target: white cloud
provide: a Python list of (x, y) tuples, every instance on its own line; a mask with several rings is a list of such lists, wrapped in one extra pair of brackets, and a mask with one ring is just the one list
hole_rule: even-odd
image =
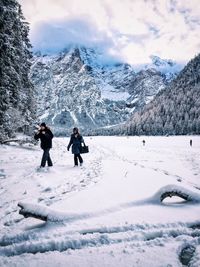
[[(149, 61), (149, 55), (154, 54), (158, 55), (164, 58), (171, 58), (175, 60), (186, 62), (195, 55), (199, 53), (200, 45), (199, 37), (200, 27), (200, 9), (199, 0), (97, 0), (26, 0), (18, 0), (22, 5), (25, 16), (31, 25), (31, 40), (37, 48), (48, 49), (53, 47), (61, 49), (68, 41), (81, 42), (84, 44), (91, 45), (98, 43), (113, 54), (118, 56), (130, 63), (143, 63)], [(52, 34), (45, 32), (45, 26), (49, 25), (48, 30), (52, 29)]]

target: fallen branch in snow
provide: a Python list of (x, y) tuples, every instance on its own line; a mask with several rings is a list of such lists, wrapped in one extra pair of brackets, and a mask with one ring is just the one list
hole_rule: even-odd
[(4, 144), (12, 142), (19, 142), (21, 140), (17, 139), (7, 139), (9, 140), (5, 140), (1, 141), (1, 144)]
[[(26, 218), (31, 217), (45, 221), (47, 221), (47, 215), (41, 214), (40, 215), (40, 211), (38, 214), (35, 210), (34, 212), (30, 210), (30, 211), (26, 209), (26, 205), (25, 207), (23, 203), (18, 203), (18, 206), (22, 209), (19, 212), (19, 214), (23, 215)], [(37, 206), (34, 207), (37, 208)], [(43, 210), (42, 214), (44, 212)]]
[(124, 208), (124, 209), (133, 206), (153, 204), (159, 204), (167, 197), (177, 196), (189, 202), (193, 202), (200, 203), (200, 194), (198, 190), (192, 188), (190, 189), (186, 188), (176, 185), (168, 185), (163, 187), (154, 195), (150, 198), (145, 199), (140, 201), (137, 201), (133, 203), (126, 203), (116, 207), (111, 207), (111, 208), (92, 213), (69, 214), (69, 213), (53, 210), (47, 207), (37, 204), (22, 202), (18, 203), (18, 206), (22, 209), (18, 212), (26, 218), (31, 217), (45, 221), (58, 222), (62, 222), (66, 221), (70, 222), (83, 219), (96, 217), (101, 216), (119, 211), (119, 209)]
[(75, 220), (87, 217), (89, 215), (87, 214), (72, 214), (64, 212), (54, 210), (47, 207), (43, 206), (39, 204), (35, 204), (23, 202), (19, 202), (18, 205), (21, 209), (18, 213), (22, 215), (26, 218), (31, 217), (45, 221), (58, 222)]
[(17, 144), (21, 145), (29, 143), (32, 144), (36, 144), (36, 141), (33, 139), (25, 138), (27, 139), (9, 139), (1, 141), (0, 144), (5, 144), (13, 142), (19, 143)]
[(170, 197), (170, 198), (174, 196), (177, 196), (187, 201), (188, 201), (190, 197), (189, 195), (182, 192), (176, 191), (171, 191), (163, 193), (160, 197), (161, 203), (165, 198)]
[(166, 186), (161, 188), (152, 198), (154, 202), (158, 202), (157, 201), (161, 202), (168, 197), (178, 196), (179, 197), (189, 202), (200, 202), (200, 193), (198, 190), (191, 188), (190, 189), (182, 187), (178, 185), (168, 185)]

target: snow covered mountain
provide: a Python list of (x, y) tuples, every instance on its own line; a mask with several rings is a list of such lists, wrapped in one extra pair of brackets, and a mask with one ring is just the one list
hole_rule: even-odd
[(112, 124), (116, 124), (127, 119), (129, 114), (128, 109), (125, 105), (125, 101), (113, 101), (109, 99), (102, 99), (101, 95), (101, 91), (99, 86), (91, 72), (91, 68), (83, 62), (80, 56), (79, 50), (75, 48), (75, 50), (55, 56), (35, 57), (32, 67), (31, 77), (35, 85), (38, 99), (38, 115), (41, 120), (45, 120), (49, 124), (53, 126), (55, 131), (60, 134), (77, 124), (81, 129), (90, 129)]
[(200, 122), (199, 124), (200, 113), (200, 54), (186, 64), (184, 68), (168, 87), (157, 95), (149, 104), (139, 111), (134, 113), (125, 131), (133, 135), (137, 134), (142, 135), (173, 135), (200, 134)]
[[(111, 59), (105, 60), (101, 52), (94, 49), (82, 47), (71, 47), (56, 55), (42, 55), (39, 53), (34, 56), (32, 63), (31, 78), (35, 86), (38, 100), (38, 116), (40, 120), (45, 120), (49, 125), (53, 126), (54, 130), (58, 134), (62, 134), (76, 125), (85, 131), (110, 125), (115, 125), (127, 120), (133, 112), (150, 101), (160, 90), (164, 88), (170, 79), (168, 74), (173, 72), (174, 76), (176, 72), (174, 66), (171, 62), (164, 65), (164, 61), (160, 60), (163, 64), (158, 64), (154, 57), (151, 65), (147, 65), (141, 70), (136, 73), (134, 69), (130, 64), (111, 62)], [(168, 66), (168, 72), (166, 72), (166, 66)]]
[(145, 66), (145, 70), (146, 69), (152, 68), (160, 72), (164, 75), (167, 81), (171, 81), (172, 79), (176, 78), (177, 74), (182, 68), (181, 64), (177, 64), (177, 63), (170, 59), (161, 59), (160, 57), (153, 55), (150, 56), (152, 63)]
[(150, 102), (160, 90), (164, 89), (166, 86), (165, 76), (156, 70), (152, 68), (150, 69), (142, 70), (136, 74), (132, 81), (129, 91), (130, 96), (127, 101), (127, 106), (131, 107), (135, 107), (136, 109), (142, 107), (146, 104)]

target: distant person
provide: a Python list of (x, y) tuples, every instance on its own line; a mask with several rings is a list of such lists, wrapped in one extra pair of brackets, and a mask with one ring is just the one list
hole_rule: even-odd
[(49, 126), (48, 128), (44, 122), (42, 123), (41, 123), (39, 127), (37, 132), (36, 132), (34, 137), (36, 140), (40, 139), (41, 141), (41, 147), (43, 151), (43, 155), (42, 158), (40, 168), (44, 168), (46, 164), (47, 163), (49, 167), (53, 166), (52, 159), (51, 161), (50, 152), (49, 154), (51, 147), (52, 149), (52, 144), (53, 134), (50, 129)]
[(190, 141), (190, 145), (192, 148), (192, 138)]
[(78, 159), (80, 163), (80, 166), (82, 166), (83, 162), (83, 160), (80, 154), (81, 152), (81, 143), (85, 144), (84, 143), (84, 140), (82, 136), (82, 134), (81, 136), (77, 127), (76, 127), (74, 128), (73, 129), (73, 133), (71, 135), (70, 141), (67, 148), (68, 152), (72, 144), (72, 154), (74, 154), (74, 167), (78, 166)]
[(142, 141), (143, 145), (144, 147), (146, 142), (145, 141), (145, 140)]

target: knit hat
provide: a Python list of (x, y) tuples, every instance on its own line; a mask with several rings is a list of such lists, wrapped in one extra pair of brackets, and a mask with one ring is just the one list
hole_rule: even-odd
[(44, 122), (39, 125), (45, 127), (46, 127), (46, 124)]

